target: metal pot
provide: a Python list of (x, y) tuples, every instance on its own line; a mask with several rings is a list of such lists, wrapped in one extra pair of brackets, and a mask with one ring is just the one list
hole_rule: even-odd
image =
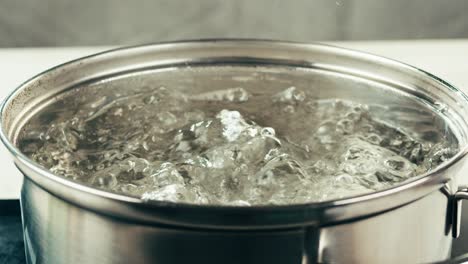
[[(271, 263), (423, 263), (447, 260), (450, 255), (452, 239), (458, 235), (460, 216), (460, 200), (468, 197), (468, 191), (458, 188), (459, 170), (467, 154), (468, 126), (468, 99), (463, 93), (435, 76), (410, 66), (377, 56), (329, 46), (253, 40), (207, 40), (157, 44), (120, 49), (102, 53), (70, 62), (47, 71), (25, 82), (6, 99), (1, 108), (1, 138), (12, 154), (17, 166), (25, 176), (21, 194), (24, 236), (28, 263)], [(145, 202), (135, 197), (129, 197), (92, 188), (53, 174), (39, 166), (20, 152), (16, 146), (19, 131), (30, 117), (61, 94), (76, 88), (80, 84), (123, 75), (155, 71), (162, 79), (167, 71), (175, 72), (182, 67), (209, 68), (211, 75), (195, 70), (189, 75), (193, 85), (206, 85), (215, 81), (230, 84), (241, 81), (246, 85), (258, 85), (261, 89), (269, 71), (281, 75), (285, 83), (303, 82), (322, 86), (320, 96), (343, 96), (366, 102), (409, 104), (421, 102), (430, 106), (444, 104), (445, 119), (461, 146), (459, 153), (434, 170), (393, 188), (377, 192), (334, 201), (285, 206), (228, 207), (216, 206), (202, 206), (161, 202)], [(257, 78), (245, 79), (231, 77), (257, 71)], [(217, 66), (229, 69), (217, 72)]]

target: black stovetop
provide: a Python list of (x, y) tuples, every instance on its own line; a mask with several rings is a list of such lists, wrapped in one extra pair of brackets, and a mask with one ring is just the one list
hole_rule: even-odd
[(16, 200), (0, 200), (0, 264), (21, 264), (25, 263), (25, 259), (23, 237), (22, 232), (20, 210), (19, 202)]
[[(25, 259), (23, 237), (21, 223), (21, 215), (19, 201), (17, 200), (0, 200), (0, 264), (26, 264)], [(466, 224), (464, 230), (462, 228), (462, 234), (460, 238), (454, 240), (452, 256), (458, 256), (468, 252), (468, 224)], [(468, 263), (468, 255), (463, 255), (465, 256), (446, 263), (454, 264), (455, 263)], [(468, 203), (465, 203), (463, 207), (464, 212), (468, 212)], [(464, 223), (468, 223), (468, 214), (464, 213)]]

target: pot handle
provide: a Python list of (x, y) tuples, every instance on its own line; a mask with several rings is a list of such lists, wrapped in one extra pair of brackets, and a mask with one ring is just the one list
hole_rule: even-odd
[(460, 234), (461, 225), (462, 207), (462, 201), (464, 200), (468, 200), (468, 186), (461, 186), (463, 187), (459, 187), (458, 191), (453, 195), (453, 211), (452, 234), (454, 238), (458, 238)]

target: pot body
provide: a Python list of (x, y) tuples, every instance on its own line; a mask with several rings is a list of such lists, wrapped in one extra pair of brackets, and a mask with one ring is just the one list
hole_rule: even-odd
[[(455, 88), (428, 73), (397, 62), (367, 54), (327, 46), (263, 41), (208, 40), (143, 46), (113, 51), (77, 60), (50, 70), (26, 82), (8, 97), (0, 109), (2, 125), (0, 137), (14, 157), (16, 164), (25, 176), (21, 196), (23, 224), (28, 263), (250, 263), (427, 263), (445, 260), (449, 257), (452, 239), (459, 227), (458, 217), (461, 199), (468, 199), (468, 189), (457, 193), (459, 172), (468, 151), (468, 97)], [(212, 85), (222, 79), (223, 87), (236, 87), (241, 84), (264, 88), (268, 80), (283, 87), (297, 85), (324, 87), (316, 93), (321, 98), (334, 98), (341, 97), (366, 103), (406, 105), (424, 104), (432, 107), (436, 105), (455, 134), (461, 150), (451, 159), (431, 172), (389, 189), (339, 200), (284, 206), (255, 206), (249, 207), (199, 206), (158, 201), (143, 201), (138, 198), (99, 190), (53, 174), (32, 161), (17, 148), (18, 135), (26, 121), (40, 109), (63, 94), (82, 84), (111, 79), (117, 76), (153, 71), (166, 81), (191, 80), (190, 87)], [(175, 75), (179, 68), (191, 69), (188, 76)], [(172, 74), (163, 74), (165, 69), (170, 69)], [(445, 107), (440, 111), (441, 101)]]
[(400, 263), (427, 263), (445, 260), (449, 257), (452, 240), (451, 227), (450, 200), (443, 190), (437, 190), (418, 200), (390, 211), (357, 220), (326, 226), (304, 226), (287, 229), (269, 230), (219, 230), (184, 228), (174, 226), (146, 224), (101, 214), (76, 206), (49, 193), (25, 177), (21, 197), (26, 253), (29, 264), (38, 263), (222, 263)]

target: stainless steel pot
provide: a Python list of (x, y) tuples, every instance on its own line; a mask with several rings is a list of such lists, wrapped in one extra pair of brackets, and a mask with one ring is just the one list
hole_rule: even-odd
[[(17, 166), (25, 176), (21, 194), (24, 233), (28, 263), (317, 263), (426, 263), (449, 259), (452, 239), (459, 234), (460, 201), (468, 197), (468, 192), (458, 186), (459, 170), (467, 154), (468, 128), (468, 98), (460, 91), (431, 74), (404, 64), (372, 55), (329, 46), (253, 40), (208, 40), (158, 44), (114, 50), (70, 62), (47, 71), (24, 83), (7, 98), (1, 109), (1, 138), (12, 154)], [(28, 119), (60, 94), (75, 88), (80, 84), (123, 75), (154, 71), (163, 76), (166, 70), (176, 71), (182, 67), (211, 67), (214, 71), (210, 78), (194, 70), (190, 77), (194, 85), (207, 85), (213, 81), (253, 83), (261, 88), (265, 78), (264, 69), (273, 69), (284, 77), (283, 81), (292, 83), (299, 81), (322, 86), (320, 97), (345, 95), (356, 100), (386, 103), (411, 104), (418, 102), (438, 106), (442, 103), (447, 106), (443, 112), (461, 147), (460, 153), (433, 171), (391, 189), (335, 201), (286, 206), (265, 206), (241, 207), (200, 206), (162, 202), (144, 202), (137, 198), (97, 190), (53, 174), (37, 165), (19, 151), (16, 145), (19, 131)], [(238, 73), (253, 72), (260, 72), (254, 79), (231, 78)], [(216, 67), (228, 65), (229, 70), (216, 74)]]

